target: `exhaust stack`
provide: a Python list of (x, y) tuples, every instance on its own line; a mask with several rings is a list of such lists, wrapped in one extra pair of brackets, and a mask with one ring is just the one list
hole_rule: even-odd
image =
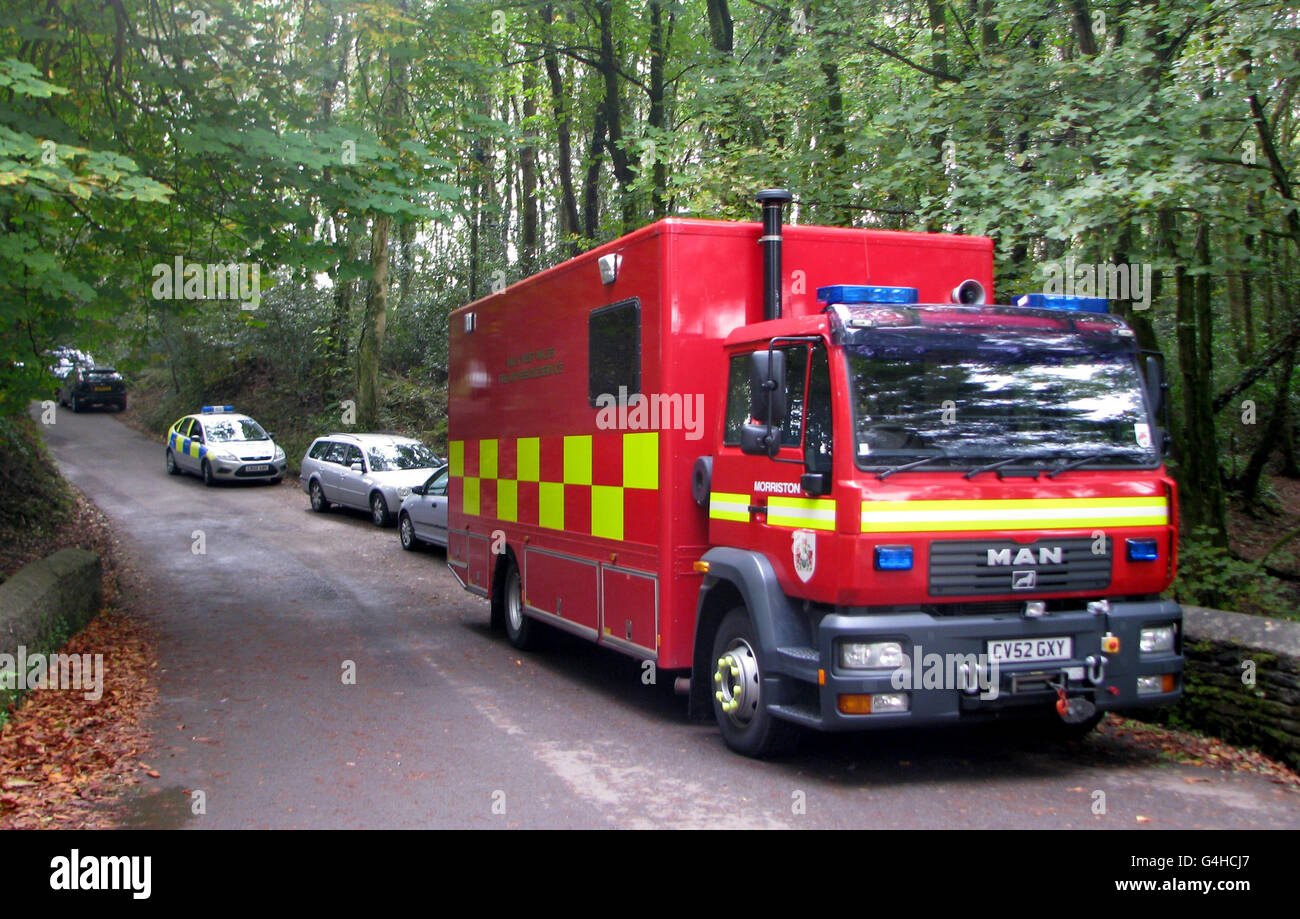
[(784, 189), (768, 189), (759, 192), (755, 198), (762, 207), (762, 235), (759, 240), (763, 250), (764, 320), (782, 318), (782, 207), (792, 201), (792, 195)]

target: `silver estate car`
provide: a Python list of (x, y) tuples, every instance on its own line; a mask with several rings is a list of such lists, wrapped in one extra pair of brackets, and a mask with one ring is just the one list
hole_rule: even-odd
[(448, 518), (447, 495), (449, 467), (443, 466), (423, 484), (413, 488), (408, 496), (402, 501), (398, 515), (398, 522), (401, 545), (404, 549), (415, 550), (420, 542), (446, 547), (448, 542)]
[(383, 527), (392, 525), (402, 501), (414, 487), (424, 484), (444, 461), (418, 440), (397, 435), (341, 433), (315, 439), (302, 461), (300, 476), (304, 491), (310, 496), (312, 509), (323, 513), (333, 504), (369, 511), (374, 524)]

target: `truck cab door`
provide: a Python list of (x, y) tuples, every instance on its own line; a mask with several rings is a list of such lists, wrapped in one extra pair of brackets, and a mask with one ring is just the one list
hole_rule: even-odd
[[(766, 351), (766, 343), (731, 355), (729, 367), (728, 398), (723, 441), (714, 462), (709, 515), (710, 543), (762, 550), (786, 584), (808, 584), (821, 575), (829, 585), (834, 580), (829, 561), (837, 521), (835, 500), (832, 494), (833, 456), (832, 388), (827, 348), (819, 342), (778, 343), (776, 347), (785, 354), (782, 386), (786, 409), (785, 416), (772, 434), (780, 439), (774, 452), (745, 453), (742, 447), (744, 425), (763, 420), (751, 418), (750, 367), (754, 351)], [(820, 483), (812, 492), (804, 485)]]

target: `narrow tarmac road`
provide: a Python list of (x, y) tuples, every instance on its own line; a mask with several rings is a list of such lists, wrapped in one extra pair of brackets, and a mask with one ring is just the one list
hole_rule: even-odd
[[(166, 476), (162, 441), (149, 441), (107, 414), (60, 411), (45, 435), (60, 469), (110, 517), (127, 553), (126, 599), (159, 633), (160, 701), (151, 726), (158, 744), (149, 761), (162, 774), (153, 787), (125, 801), (127, 824), (145, 827), (616, 827), (969, 828), (973, 827), (1150, 828), (1300, 827), (1300, 795), (1260, 776), (1175, 764), (1126, 737), (1096, 736), (1072, 746), (984, 731), (814, 736), (786, 761), (762, 764), (729, 753), (713, 725), (687, 722), (684, 701), (663, 685), (644, 686), (638, 662), (558, 634), (543, 652), (523, 656), (489, 628), (487, 603), (460, 591), (440, 551), (403, 552), (394, 530), (378, 530), (364, 515), (339, 510), (315, 515), (295, 481), (276, 487), (244, 484), (207, 488), (196, 478)], [(191, 814), (191, 790), (204, 791), (206, 815)], [(1093, 814), (1096, 790), (1105, 792), (1106, 814)], [(355, 685), (342, 679), (348, 663), (355, 666)]]

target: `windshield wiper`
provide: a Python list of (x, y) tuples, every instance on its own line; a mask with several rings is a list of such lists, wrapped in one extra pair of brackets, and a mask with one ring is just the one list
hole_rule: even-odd
[(1120, 457), (1132, 455), (1128, 452), (1124, 451), (1097, 451), (1066, 463), (1056, 468), (1048, 474), (1049, 479), (1053, 479), (1064, 472), (1098, 460), (1113, 457)]
[(941, 451), (929, 456), (877, 473), (878, 480), (882, 481), (890, 475), (895, 473), (912, 469), (929, 463), (939, 459), (946, 459), (951, 458), (947, 452)]
[[(968, 481), (983, 472), (996, 470), (1006, 466), (1033, 458), (1040, 458), (1051, 459), (1059, 455), (1059, 451), (1037, 451), (1006, 458), (974, 468), (963, 475)], [(1034, 475), (1042, 474), (1041, 470)]]

